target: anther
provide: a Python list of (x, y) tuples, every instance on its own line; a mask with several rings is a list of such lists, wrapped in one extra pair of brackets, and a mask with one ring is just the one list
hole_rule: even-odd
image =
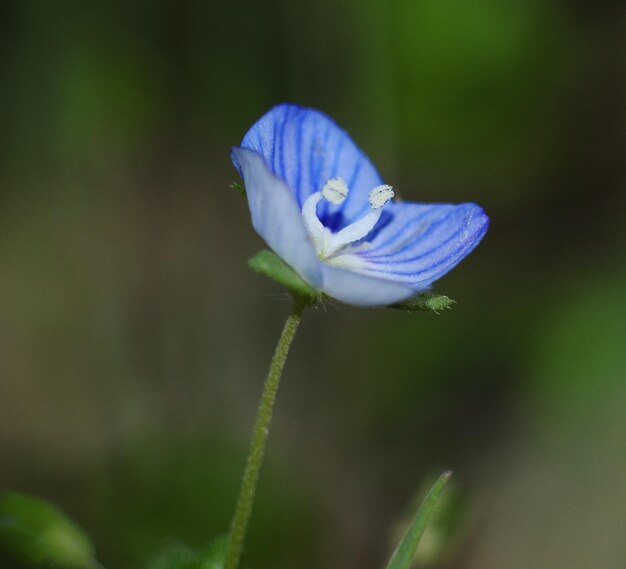
[(338, 205), (344, 201), (348, 194), (348, 188), (344, 180), (339, 177), (328, 179), (321, 191), (323, 198), (332, 203)]
[(388, 185), (381, 185), (376, 187), (369, 192), (369, 203), (373, 209), (379, 209), (382, 207), (390, 200), (394, 197), (394, 192), (392, 187)]

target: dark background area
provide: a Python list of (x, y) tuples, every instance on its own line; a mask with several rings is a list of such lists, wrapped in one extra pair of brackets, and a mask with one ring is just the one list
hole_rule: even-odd
[(626, 159), (626, 7), (622, 1), (375, 0), (135, 2), (7, 2), (0, 13), (0, 485), (54, 500), (89, 531), (106, 568), (133, 569), (177, 539), (198, 547), (228, 529), (262, 381), (289, 303), (282, 289), (248, 270), (246, 260), (264, 245), (251, 228), (245, 199), (228, 187), (237, 177), (228, 155), (252, 123), (275, 103), (289, 101), (322, 109), (348, 130), (403, 198), (411, 201), (478, 202), (493, 220), (486, 238), (473, 254), (435, 287), (459, 302), (440, 316), (357, 309), (331, 302), (306, 314), (286, 369), (245, 559), (248, 568), (367, 569), (383, 566), (424, 487), (447, 467), (455, 471), (454, 484), (419, 553), (419, 566), (455, 569), (622, 569), (626, 561), (626, 260)]

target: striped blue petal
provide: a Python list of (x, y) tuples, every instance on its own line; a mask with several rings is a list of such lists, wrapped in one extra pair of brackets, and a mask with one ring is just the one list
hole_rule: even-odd
[(241, 148), (234, 148), (231, 155), (233, 162), (244, 180), (253, 226), (256, 231), (277, 254), (297, 271), (303, 279), (316, 288), (320, 288), (322, 283), (321, 264), (305, 228), (300, 209), (293, 193), (282, 180), (277, 177), (268, 169), (262, 156), (255, 152)]
[(426, 288), (434, 281), (449, 271), (474, 249), (487, 231), (489, 220), (483, 210), (475, 204), (469, 203), (457, 205), (445, 204), (428, 205), (411, 203), (394, 203), (389, 206), (388, 211), (392, 219), (377, 232), (369, 248), (358, 254), (363, 262), (362, 272), (369, 275), (409, 285), (418, 290)]
[(323, 280), (323, 289), (326, 294), (340, 301), (357, 306), (369, 307), (374, 306), (384, 306), (405, 300), (415, 294), (414, 288), (399, 282), (358, 273), (324, 264), (322, 264)]
[(318, 212), (324, 224), (333, 230), (337, 230), (352, 222), (361, 213), (369, 208), (368, 194), (371, 189), (383, 183), (374, 166), (343, 129), (336, 125), (333, 120), (319, 111), (290, 104), (282, 104), (273, 108), (252, 126), (243, 139), (241, 147), (256, 151), (262, 156), (270, 170), (285, 182), (294, 193), (301, 208), (308, 196), (320, 190), (328, 179), (335, 177), (343, 178), (351, 191), (343, 204), (336, 206), (326, 203), (320, 205)]

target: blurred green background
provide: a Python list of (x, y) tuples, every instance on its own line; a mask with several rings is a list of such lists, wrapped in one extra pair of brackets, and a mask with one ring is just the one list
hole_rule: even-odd
[(199, 548), (228, 528), (262, 382), (289, 303), (279, 287), (250, 272), (245, 261), (264, 245), (251, 228), (245, 199), (227, 187), (237, 179), (228, 154), (252, 123), (276, 102), (291, 101), (325, 110), (347, 129), (406, 200), (481, 203), (493, 222), (479, 249), (435, 287), (458, 301), (454, 309), (438, 316), (355, 309), (333, 303), (308, 312), (287, 365), (244, 563), (254, 569), (371, 569), (383, 566), (422, 488), (446, 467), (456, 472), (447, 511), (433, 527), (419, 555), (419, 567), (457, 569), (622, 569), (626, 564), (626, 192), (626, 6), (622, 1), (458, 0), (189, 1), (25, 2), (2, 2), (0, 14), (0, 485), (55, 501), (92, 535), (100, 561), (109, 569), (141, 568), (157, 550), (180, 541)]

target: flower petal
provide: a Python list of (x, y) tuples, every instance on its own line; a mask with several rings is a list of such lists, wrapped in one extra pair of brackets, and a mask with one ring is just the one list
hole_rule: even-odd
[(334, 298), (346, 303), (358, 306), (382, 306), (397, 303), (414, 295), (415, 291), (411, 286), (393, 281), (357, 273), (347, 270), (324, 264), (322, 265), (323, 279), (322, 289), (325, 293)]
[(446, 204), (427, 205), (411, 203), (393, 203), (387, 211), (392, 215), (391, 221), (378, 232), (367, 250), (358, 254), (364, 263), (361, 270), (367, 274), (408, 284), (418, 290), (425, 288), (431, 283), (449, 271), (474, 249), (483, 237), (488, 227), (489, 220), (482, 208), (472, 203), (456, 205)]
[(239, 148), (233, 148), (231, 156), (234, 164), (244, 179), (253, 227), (266, 243), (306, 281), (318, 289), (322, 283), (321, 264), (305, 228), (300, 208), (292, 192), (283, 181), (271, 173), (261, 155), (250, 150)]
[(240, 146), (256, 151), (264, 158), (269, 169), (277, 176), (284, 180), (294, 192), (301, 208), (308, 196), (320, 190), (329, 178), (343, 177), (350, 191), (345, 201), (339, 207), (327, 203), (320, 205), (319, 213), (326, 226), (335, 231), (352, 222), (360, 213), (369, 208), (368, 191), (382, 183), (380, 176), (370, 161), (356, 145), (345, 131), (335, 124), (333, 120), (319, 111), (300, 107), (292, 104), (282, 104), (273, 108), (251, 127)]

